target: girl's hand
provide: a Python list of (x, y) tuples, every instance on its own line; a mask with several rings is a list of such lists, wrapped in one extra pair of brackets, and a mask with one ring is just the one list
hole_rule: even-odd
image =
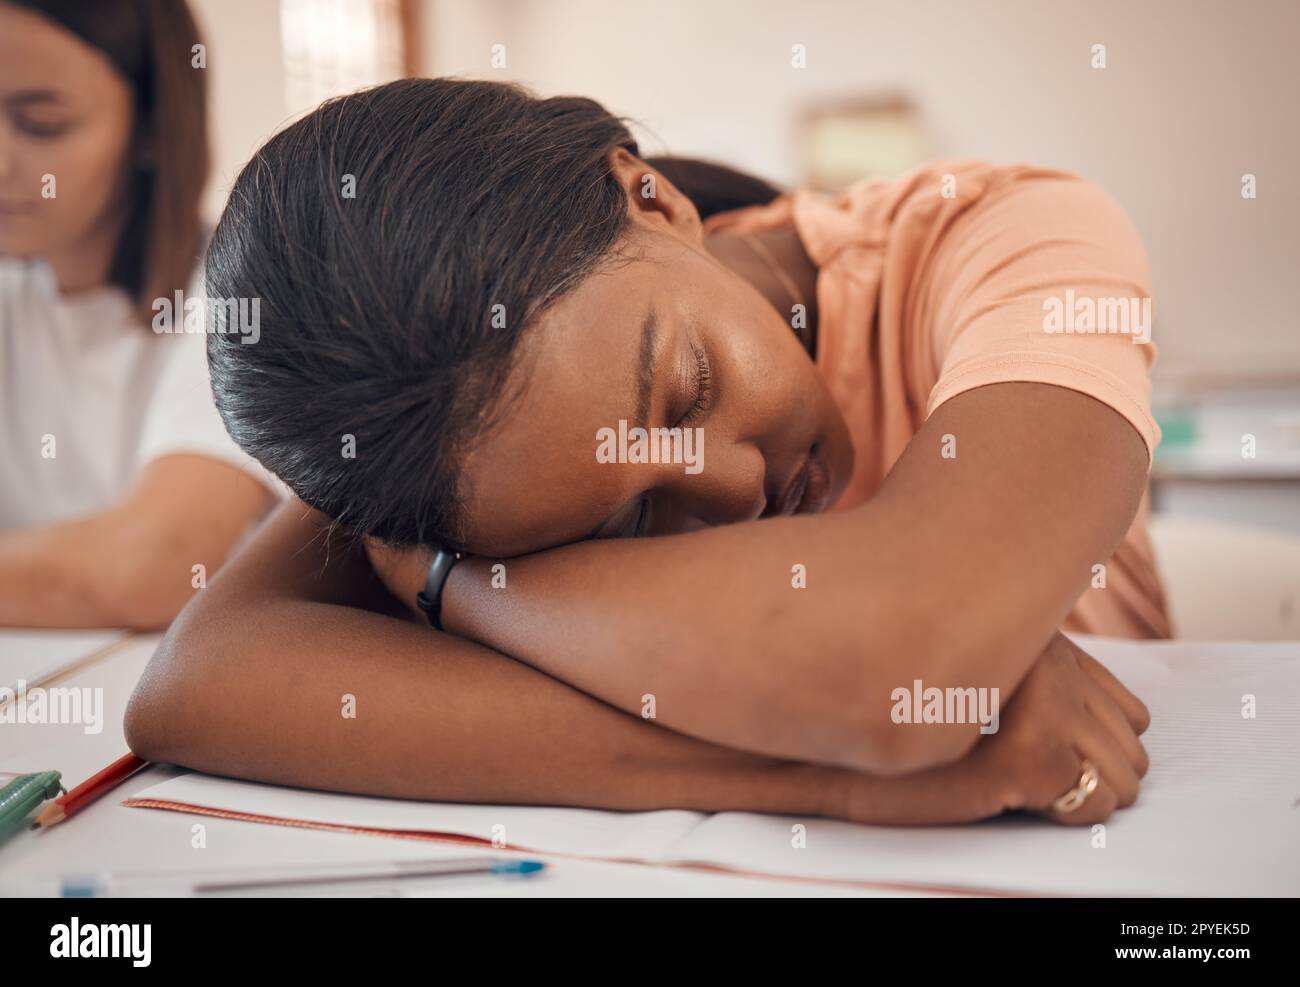
[[(1098, 662), (1058, 632), (1023, 681), (1002, 717), (999, 731), (982, 740), (967, 759), (992, 805), (1002, 810), (1027, 810), (1064, 825), (1088, 825), (1106, 820), (1118, 808), (1130, 807), (1138, 797), (1141, 779), (1149, 769), (1149, 758), (1138, 736), (1147, 729), (1151, 716), (1143, 703)], [(1052, 803), (1079, 784), (1085, 758), (1095, 766), (1100, 777), (1096, 789), (1074, 810), (1063, 814)]]
[[(846, 773), (831, 814), (862, 823), (907, 825), (967, 823), (993, 817), (1008, 811), (1025, 810), (1066, 825), (1091, 825), (1109, 818), (1117, 808), (1130, 806), (1137, 799), (1140, 781), (1150, 764), (1138, 736), (1151, 721), (1146, 706), (1101, 665), (1058, 632), (1002, 713), (998, 732), (982, 738), (970, 754), (958, 763), (904, 777), (881, 779)], [(1099, 770), (1099, 785), (1076, 810), (1065, 814), (1052, 808), (1053, 803), (1079, 783), (1085, 757)]]

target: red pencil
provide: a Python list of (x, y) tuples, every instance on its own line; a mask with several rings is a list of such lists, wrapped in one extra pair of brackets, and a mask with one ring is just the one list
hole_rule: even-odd
[(63, 795), (49, 803), (38, 814), (32, 828), (49, 828), (77, 812), (149, 764), (132, 753), (128, 753), (112, 764)]

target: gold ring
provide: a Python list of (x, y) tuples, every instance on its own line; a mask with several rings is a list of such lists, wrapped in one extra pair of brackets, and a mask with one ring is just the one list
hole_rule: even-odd
[(1096, 789), (1099, 782), (1099, 775), (1095, 766), (1089, 761), (1085, 759), (1082, 763), (1082, 770), (1078, 784), (1053, 802), (1052, 807), (1055, 811), (1064, 814), (1072, 812), (1079, 808)]

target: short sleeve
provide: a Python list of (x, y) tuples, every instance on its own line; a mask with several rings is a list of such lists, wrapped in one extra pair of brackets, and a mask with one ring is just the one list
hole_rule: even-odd
[(227, 434), (213, 403), (206, 364), (205, 338), (202, 333), (178, 333), (157, 339), (154, 344), (165, 349), (151, 399), (146, 413), (137, 454), (137, 465), (141, 466), (164, 455), (183, 452), (199, 454), (244, 466), (248, 458)]
[(1147, 256), (1135, 227), (1120, 206), (1094, 184), (1064, 173), (1038, 174), (1013, 179), (983, 198), (946, 232), (919, 287), (923, 314), (918, 326), (939, 375), (927, 401), (927, 415), (954, 396), (977, 387), (1000, 382), (1039, 382), (1068, 388), (1094, 397), (1126, 418), (1143, 439), (1151, 459), (1161, 435), (1151, 412), (1150, 371), (1157, 353), (1151, 338), (1151, 279)]
[[(227, 463), (244, 471), (274, 492), (283, 492), (279, 482), (230, 438), (216, 409), (212, 393), (206, 355), (206, 334), (202, 331), (176, 331), (161, 334), (152, 343), (164, 350), (142, 427), (136, 458), (136, 470), (163, 456), (182, 453), (202, 456)], [(188, 298), (202, 298), (202, 278), (196, 276), (191, 285)], [(178, 329), (184, 328), (178, 319)]]

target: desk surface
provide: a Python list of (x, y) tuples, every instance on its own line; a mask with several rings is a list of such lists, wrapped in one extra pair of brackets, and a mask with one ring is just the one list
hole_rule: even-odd
[[(490, 850), (342, 833), (304, 830), (124, 807), (119, 802), (175, 774), (177, 769), (153, 765), (69, 821), (46, 832), (23, 831), (0, 846), (0, 893), (24, 893), (35, 881), (100, 873), (153, 874), (204, 872), (219, 874), (262, 866), (287, 867), (347, 863), (371, 863), (500, 854)], [(530, 853), (548, 862), (548, 872), (526, 882), (471, 878), (430, 882), (419, 886), (420, 894), (483, 896), (828, 896), (869, 895), (875, 892), (814, 883), (736, 876), (677, 868), (581, 860)], [(65, 785), (73, 787), (126, 752), (122, 723), (128, 699), (155, 646), (155, 635), (126, 640), (99, 658), (46, 684), (102, 690), (102, 731), (88, 734), (82, 725), (0, 724), (0, 772), (62, 771)], [(194, 848), (193, 826), (203, 825), (206, 846)]]

